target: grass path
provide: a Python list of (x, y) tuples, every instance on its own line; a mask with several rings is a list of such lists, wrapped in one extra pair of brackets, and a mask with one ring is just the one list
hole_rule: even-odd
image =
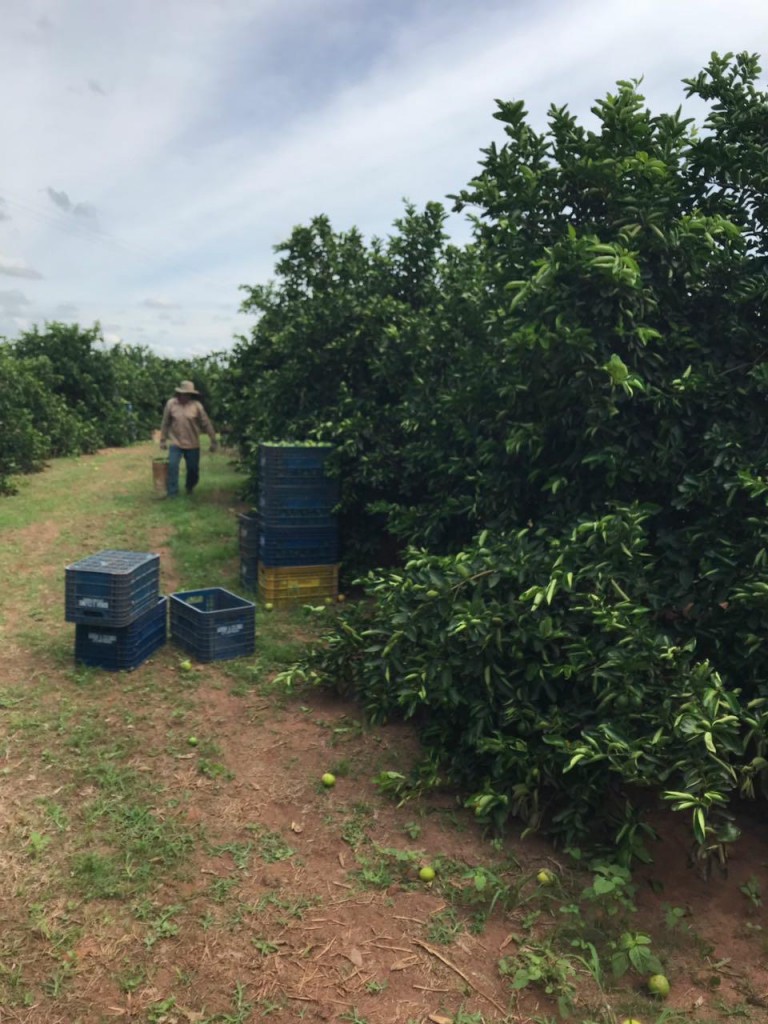
[[(0, 500), (0, 1021), (27, 1024), (243, 1024), (247, 1022), (346, 1021), (352, 1024), (555, 1024), (557, 1001), (572, 1005), (574, 1024), (614, 1024), (629, 1015), (648, 1024), (765, 1024), (768, 1008), (755, 1001), (768, 986), (762, 931), (768, 927), (760, 898), (765, 862), (748, 852), (735, 880), (701, 888), (662, 864), (654, 880), (668, 886), (643, 889), (642, 921), (673, 980), (673, 997), (663, 1011), (642, 994), (641, 980), (630, 973), (616, 989), (570, 950), (566, 928), (586, 880), (568, 871), (543, 841), (485, 838), (451, 792), (397, 808), (372, 783), (381, 770), (406, 770), (416, 754), (413, 737), (403, 726), (367, 731), (351, 705), (314, 690), (288, 696), (273, 684), (275, 672), (291, 662), (332, 611), (258, 613), (255, 656), (182, 670), (183, 655), (169, 643), (133, 673), (114, 674), (80, 667), (73, 663), (74, 626), (64, 621), (64, 569), (71, 562), (107, 547), (161, 553), (161, 591), (220, 584), (239, 593), (237, 549), (238, 473), (225, 456), (204, 456), (200, 489), (192, 500), (161, 501), (152, 489), (150, 444), (54, 462), (44, 473), (22, 480), (19, 495)], [(670, 900), (679, 899), (686, 915), (672, 935), (662, 923)], [(542, 891), (535, 876), (546, 863), (559, 883)], [(437, 878), (425, 886), (417, 876), (422, 864), (434, 865)], [(338, 776), (331, 790), (319, 783), (326, 770)], [(750, 902), (738, 889), (753, 874)]]
[[(289, 700), (270, 686), (274, 671), (292, 659), (315, 626), (298, 612), (258, 618), (256, 657), (181, 671), (182, 655), (169, 644), (133, 673), (112, 674), (73, 665), (74, 626), (64, 622), (64, 568), (73, 561), (107, 547), (161, 553), (161, 591), (222, 584), (237, 592), (237, 474), (225, 457), (204, 457), (201, 487), (192, 500), (161, 501), (151, 488), (151, 445), (56, 461), (44, 473), (22, 480), (19, 495), (0, 502), (0, 641), (6, 656), (0, 685), (2, 792), (0, 799), (0, 874), (3, 878), (0, 1019), (39, 1024), (124, 1020), (148, 1022), (347, 1019), (380, 1022), (419, 1020), (442, 1005), (494, 1021), (509, 999), (491, 961), (480, 970), (482, 997), (463, 979), (481, 940), (467, 932), (454, 956), (466, 969), (458, 973), (402, 936), (411, 927), (426, 941), (433, 914), (437, 939), (462, 930), (441, 896), (418, 883), (423, 838), (432, 836), (439, 851), (489, 853), (479, 836), (459, 832), (450, 802), (419, 824), (426, 811), (400, 811), (379, 800), (369, 777), (408, 756), (408, 734), (368, 735), (348, 707), (316, 693)], [(329, 768), (339, 776), (335, 790), (326, 792), (317, 780)], [(408, 970), (391, 970), (408, 953)]]

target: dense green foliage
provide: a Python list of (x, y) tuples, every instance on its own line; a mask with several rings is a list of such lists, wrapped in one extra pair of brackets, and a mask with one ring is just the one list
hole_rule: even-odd
[(106, 347), (98, 325), (88, 329), (56, 322), (24, 332), (14, 341), (0, 341), (0, 428), (4, 440), (0, 454), (0, 493), (13, 491), (12, 477), (40, 469), (50, 457), (91, 452), (103, 446), (120, 446), (145, 439), (159, 426), (163, 405), (181, 378), (193, 378), (207, 399), (209, 389), (216, 394), (221, 372), (221, 357), (211, 356), (201, 360), (179, 361), (158, 357), (145, 347), (122, 344)]
[(451, 388), (458, 361), (463, 358), (470, 333), (480, 333), (478, 302), (466, 294), (480, 272), (473, 251), (448, 245), (444, 230), (445, 211), (434, 202), (420, 213), (409, 206), (389, 239), (366, 245), (358, 232), (334, 233), (325, 217), (316, 217), (308, 227), (297, 228), (279, 251), (275, 283), (248, 288), (243, 310), (259, 315), (251, 340), (242, 339), (231, 357), (227, 417), (251, 478), (252, 491), (257, 487), (257, 444), (264, 439), (329, 440), (338, 446), (343, 485), (342, 512), (347, 564), (372, 565), (383, 552), (375, 542), (383, 518), (377, 513), (394, 503), (402, 510), (429, 499), (409, 446), (416, 430), (421, 432), (420, 443), (438, 459), (447, 427), (441, 424), (432, 447), (423, 433), (424, 398)]
[[(710, 105), (703, 123), (649, 111), (633, 81), (595, 104), (590, 128), (564, 108), (551, 108), (546, 131), (533, 129), (521, 102), (498, 103), (506, 141), (487, 147), (479, 174), (454, 200), (474, 221), (474, 241), (462, 249), (445, 244), (440, 207), (408, 212), (386, 243), (333, 233), (323, 218), (292, 233), (270, 287), (250, 290), (244, 307), (261, 317), (234, 357), (239, 389), (249, 396), (237, 426), (247, 456), (260, 436), (321, 438), (338, 444), (346, 514), (370, 525), (374, 516), (412, 549), (404, 568), (367, 578), (368, 600), (343, 612), (338, 630), (296, 672), (354, 692), (377, 721), (401, 713), (418, 720), (427, 749), (420, 784), (445, 776), (466, 786), (479, 815), (514, 813), (573, 845), (600, 836), (632, 858), (646, 833), (636, 787), (645, 787), (691, 815), (697, 855), (723, 854), (735, 832), (727, 810), (732, 795), (763, 795), (767, 688), (762, 665), (768, 572), (765, 302), (768, 285), (765, 226), (768, 95), (759, 89), (757, 58), (727, 55), (686, 83), (686, 92)], [(348, 545), (347, 558), (359, 565), (370, 553)]]

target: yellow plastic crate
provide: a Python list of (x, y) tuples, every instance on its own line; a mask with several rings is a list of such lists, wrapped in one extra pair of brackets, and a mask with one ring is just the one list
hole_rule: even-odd
[(311, 566), (285, 567), (266, 567), (259, 561), (258, 568), (258, 596), (260, 602), (269, 602), (278, 606), (286, 605), (330, 597), (336, 598), (338, 594), (339, 564)]

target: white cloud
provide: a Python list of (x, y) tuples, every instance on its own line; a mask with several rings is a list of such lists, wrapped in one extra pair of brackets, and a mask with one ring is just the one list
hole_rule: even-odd
[(20, 258), (8, 257), (0, 254), (0, 273), (9, 276), (31, 279), (41, 279), (43, 275), (36, 270), (28, 266), (24, 260)]
[(17, 289), (13, 289), (4, 291), (0, 290), (0, 309), (7, 315), (19, 314), (30, 305), (30, 301), (25, 294)]

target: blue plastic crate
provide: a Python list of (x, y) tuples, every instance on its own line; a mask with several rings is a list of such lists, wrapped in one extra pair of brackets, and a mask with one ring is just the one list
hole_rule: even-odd
[(116, 627), (88, 624), (77, 624), (75, 630), (75, 659), (78, 663), (114, 671), (132, 671), (145, 661), (150, 655), (165, 644), (167, 636), (167, 598), (163, 597), (158, 600), (154, 608), (146, 612), (128, 626)]
[(274, 525), (280, 518), (292, 521), (306, 520), (307, 524), (312, 523), (317, 524), (317, 520), (322, 517), (329, 517), (335, 514), (337, 503), (336, 499), (321, 500), (315, 496), (292, 491), (278, 496), (268, 496), (260, 492), (258, 506), (260, 515), (263, 523), (270, 519)]
[(229, 659), (252, 654), (255, 648), (255, 604), (222, 588), (207, 588), (170, 594), (170, 627), (172, 640), (191, 654), (200, 662)]
[(320, 527), (263, 527), (259, 536), (259, 560), (267, 567), (290, 566), (306, 566), (338, 563), (340, 547), (338, 525)]
[(243, 513), (238, 516), (239, 526), (239, 549), (242, 557), (257, 557), (259, 548), (260, 526), (260, 517), (257, 510), (252, 510), (247, 513)]
[(316, 508), (305, 508), (283, 509), (276, 512), (268, 510), (261, 512), (260, 517), (262, 530), (274, 528), (332, 528), (338, 524), (338, 516), (328, 507), (318, 507)]
[(246, 590), (254, 593), (258, 587), (258, 558), (241, 556), (240, 563), (240, 582), (242, 587)]
[(116, 550), (105, 550), (67, 566), (65, 572), (65, 620), (71, 622), (85, 624), (96, 623), (107, 626), (126, 626), (155, 606), (159, 597), (159, 583), (160, 561), (159, 554)]
[(261, 477), (274, 478), (289, 477), (308, 479), (317, 479), (325, 476), (326, 461), (335, 448), (330, 445), (297, 445), (293, 446), (262, 443), (259, 446), (259, 473)]
[(324, 478), (312, 481), (272, 481), (260, 479), (258, 488), (259, 498), (259, 507), (278, 507), (286, 503), (300, 507), (324, 505), (332, 506), (338, 503), (340, 496), (340, 485), (337, 479)]

